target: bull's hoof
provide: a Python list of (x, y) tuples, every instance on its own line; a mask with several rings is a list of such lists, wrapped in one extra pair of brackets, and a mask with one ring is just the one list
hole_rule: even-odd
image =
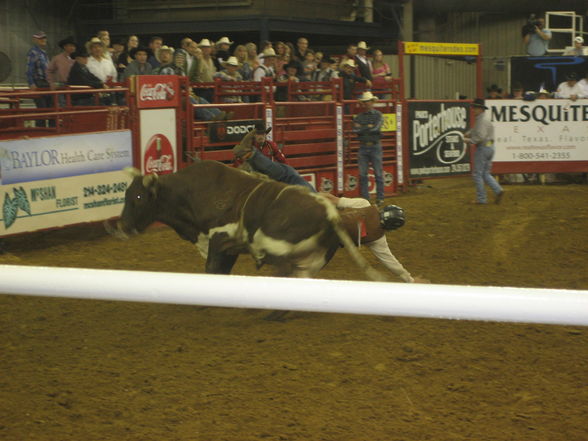
[(269, 321), (281, 322), (285, 322), (286, 320), (286, 315), (290, 312), (288, 311), (274, 310), (266, 316), (265, 315), (264, 320)]

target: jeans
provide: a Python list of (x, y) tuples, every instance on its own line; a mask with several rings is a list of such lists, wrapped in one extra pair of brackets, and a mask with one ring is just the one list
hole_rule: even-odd
[(491, 174), (492, 161), (494, 154), (494, 147), (482, 146), (477, 146), (474, 157), (474, 167), (472, 176), (475, 184), (477, 200), (478, 203), (487, 203), (487, 196), (484, 184), (485, 183), (489, 186), (496, 195), (502, 192), (502, 188), (501, 187)]
[[(214, 108), (210, 107), (206, 108), (195, 107), (194, 109), (195, 115), (197, 120), (201, 120), (208, 121), (213, 120), (216, 116), (220, 114), (220, 110), (218, 108)], [(192, 104), (211, 104), (207, 100), (203, 98), (198, 96), (194, 97), (190, 96), (190, 100)]]
[(383, 166), (382, 161), (382, 148), (379, 142), (370, 146), (361, 144), (358, 153), (359, 178), (360, 188), (360, 193), (361, 197), (369, 201), (368, 182), (368, 172), (370, 163), (374, 171), (376, 186), (376, 197), (378, 201), (383, 200), (384, 196)]
[(309, 189), (313, 192), (317, 192), (310, 183), (300, 176), (298, 172), (292, 167), (286, 164), (275, 162), (270, 159), (257, 150), (254, 150), (252, 156), (247, 161), (255, 171), (266, 175), (272, 179), (291, 185), (300, 185)]

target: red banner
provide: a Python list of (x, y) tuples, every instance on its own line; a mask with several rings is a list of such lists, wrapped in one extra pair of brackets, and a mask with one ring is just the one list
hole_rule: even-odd
[(135, 78), (136, 84), (136, 92), (137, 106), (140, 108), (163, 108), (176, 107), (180, 104), (179, 83), (179, 77), (174, 75), (164, 75), (160, 76), (146, 75), (142, 75)]

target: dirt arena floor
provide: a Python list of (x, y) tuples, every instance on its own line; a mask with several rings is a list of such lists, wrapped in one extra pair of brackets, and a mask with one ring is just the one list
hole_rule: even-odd
[[(238, 441), (261, 440), (290, 441), (503, 441), (588, 441), (588, 328), (292, 312), (284, 323), (264, 320), (267, 311), (27, 297), (0, 295), (0, 440), (15, 441), (123, 440), (136, 441)], [(502, 205), (468, 206), (475, 193), (470, 179), (433, 180), (389, 201), (406, 208), (407, 226), (388, 235), (393, 252), (412, 273), (442, 284), (588, 289), (588, 185), (509, 185)], [(0, 263), (7, 264), (187, 272), (203, 272), (203, 262), (193, 247), (165, 227), (154, 228), (126, 243), (106, 236), (101, 227), (89, 225), (7, 239)], [(320, 275), (329, 279), (364, 279), (342, 249)], [(251, 258), (240, 257), (236, 274), (268, 275), (270, 270), (255, 271)], [(364, 255), (377, 265), (367, 250)]]

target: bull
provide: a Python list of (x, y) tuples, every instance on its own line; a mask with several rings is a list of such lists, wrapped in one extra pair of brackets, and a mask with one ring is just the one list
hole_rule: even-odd
[(155, 174), (144, 175), (132, 168), (133, 179), (126, 191), (124, 208), (115, 228), (108, 222), (104, 224), (111, 234), (122, 237), (141, 232), (156, 221), (172, 227), (180, 237), (196, 245), (206, 262), (205, 272), (217, 274), (230, 274), (239, 254), (248, 253), (255, 259), (258, 268), (265, 264), (275, 265), (277, 276), (312, 277), (327, 264), (342, 243), (357, 264), (373, 280), (383, 280), (383, 276), (368, 264), (341, 225), (338, 211), (327, 199), (302, 187), (289, 185), (272, 180), (262, 175), (242, 171), (215, 161), (201, 160), (175, 173), (159, 176)]

